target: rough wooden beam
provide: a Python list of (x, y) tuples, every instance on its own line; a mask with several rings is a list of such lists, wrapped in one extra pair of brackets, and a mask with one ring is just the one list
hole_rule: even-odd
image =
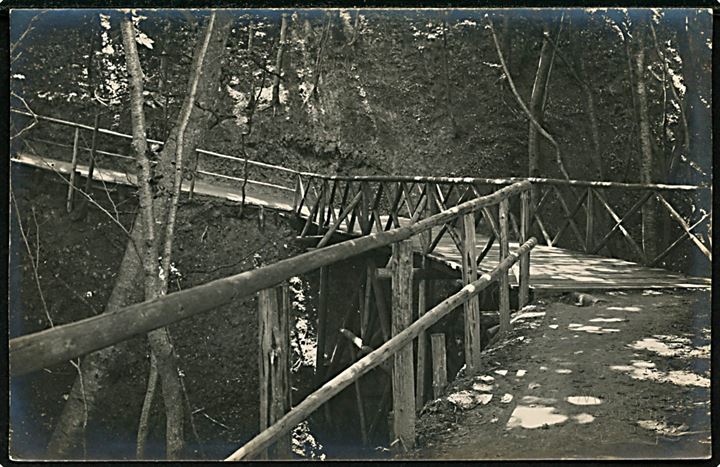
[(462, 304), (470, 297), (477, 295), (507, 272), (511, 266), (517, 262), (521, 256), (538, 244), (536, 238), (531, 238), (489, 273), (484, 274), (475, 282), (464, 287), (457, 293), (447, 298), (405, 329), (371, 353), (362, 358), (311, 394), (275, 424), (255, 437), (227, 458), (226, 461), (237, 461), (251, 456), (270, 445), (277, 437), (287, 432), (304, 420), (319, 407), (350, 385), (357, 379), (376, 367), (413, 341), (421, 331), (427, 329)]
[[(399, 439), (402, 447), (406, 450), (412, 449), (415, 444), (415, 406), (413, 356), (413, 348), (410, 344), (394, 354), (393, 377), (393, 439)], [(413, 249), (412, 240), (407, 240), (393, 244), (392, 266), (393, 271), (392, 286), (392, 337), (396, 336), (411, 325), (413, 312), (412, 305), (412, 269)]]
[[(259, 365), (260, 401), (260, 430), (262, 431), (284, 416), (289, 408), (289, 333), (287, 316), (288, 312), (285, 305), (284, 295), (278, 302), (278, 289), (270, 288), (258, 292)], [(290, 435), (278, 439), (274, 447), (267, 455), (271, 458), (290, 458)]]
[[(500, 328), (500, 334), (502, 335), (510, 331), (511, 327), (510, 320), (510, 293), (509, 282), (507, 273), (501, 275), (499, 282), (499, 298)], [(508, 200), (502, 200), (499, 205), (499, 219), (500, 235), (499, 239), (500, 253), (500, 262), (502, 263), (507, 257), (509, 253), (508, 228)]]
[[(417, 356), (416, 395), (416, 410), (419, 412), (424, 403), (425, 395), (425, 373), (427, 348), (427, 337), (424, 331), (418, 335), (417, 348)], [(418, 281), (418, 318), (422, 316), (427, 310), (426, 299), (426, 280), (422, 279)], [(427, 258), (423, 256), (422, 261), (423, 266), (426, 266)]]
[[(479, 297), (475, 296), (464, 303), (464, 342), (466, 373), (469, 375), (473, 375), (480, 371), (481, 337), (480, 328), (480, 318)], [(462, 277), (464, 286), (477, 281), (477, 269), (475, 245), (476, 245), (475, 224), (475, 220), (473, 212), (463, 216), (464, 236), (463, 243), (464, 247), (462, 253)]]
[(328, 287), (328, 267), (324, 266), (319, 269), (319, 279), (317, 329), (316, 370), (316, 382), (319, 383), (319, 379), (325, 374), (321, 370), (326, 364), (327, 359), (326, 348), (326, 330), (329, 288)]
[[(530, 264), (530, 252), (520, 258), (520, 273), (519, 277), (518, 304), (518, 309), (522, 309), (529, 301)], [(521, 195), (521, 208), (520, 243), (523, 244), (527, 240), (529, 224), (529, 193), (524, 191)]]
[(447, 384), (446, 344), (445, 339), (445, 335), (442, 333), (432, 333), (431, 338), (432, 364), (433, 386), (433, 397), (437, 398), (441, 396)]
[(495, 192), (483, 198), (478, 198), (408, 226), (351, 240), (299, 255), (256, 269), (216, 280), (121, 309), (112, 313), (105, 313), (35, 333), (11, 339), (9, 343), (10, 371), (14, 376), (27, 373), (68, 360), (188, 318), (213, 309), (277, 284), (292, 277), (408, 238), (432, 227), (440, 225), (455, 217), (478, 209), (483, 206), (495, 204), (502, 199), (528, 189), (530, 183), (520, 183)]

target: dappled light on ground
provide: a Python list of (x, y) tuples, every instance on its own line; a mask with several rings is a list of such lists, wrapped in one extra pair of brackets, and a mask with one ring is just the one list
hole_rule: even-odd
[(593, 422), (595, 419), (595, 417), (589, 414), (586, 413), (582, 413), (577, 415), (573, 416), (573, 418), (577, 423), (581, 424), (585, 424)]
[(519, 427), (530, 429), (539, 428), (545, 426), (553, 425), (565, 422), (568, 418), (567, 416), (555, 413), (556, 408), (552, 407), (538, 406), (534, 407), (518, 405), (513, 412), (507, 424), (508, 429)]
[[(679, 455), (704, 456), (709, 452), (709, 391), (710, 311), (708, 294), (623, 292), (606, 294), (603, 301), (585, 307), (564, 300), (545, 307), (546, 316), (517, 323), (513, 331), (497, 350), (485, 353), (484, 373), (457, 383), (451, 393), (465, 390), (494, 396), (487, 404), (475, 403), (474, 407), (461, 413), (455, 406), (447, 415), (433, 412), (424, 416), (434, 433), (433, 446), (444, 445), (442, 459), (524, 459), (660, 457), (673, 458)], [(698, 312), (696, 303), (708, 307)]]
[(653, 337), (640, 340), (629, 345), (629, 347), (638, 350), (647, 350), (664, 357), (679, 357), (683, 358), (698, 357), (709, 357), (710, 351), (710, 344), (698, 347), (692, 347), (690, 339), (682, 337), (670, 335), (654, 335)]
[(614, 328), (603, 328), (598, 326), (575, 324), (577, 323), (572, 323), (568, 325), (568, 329), (575, 331), (582, 331), (593, 334), (604, 334), (618, 332), (621, 330)]
[(635, 365), (614, 365), (610, 367), (613, 370), (625, 372), (632, 378), (638, 380), (650, 380), (660, 382), (667, 382), (681, 386), (692, 386), (710, 388), (710, 379), (688, 371), (676, 370), (665, 372), (659, 371), (647, 366), (639, 366)]
[(609, 311), (622, 311), (639, 312), (643, 309), (642, 308), (638, 306), (625, 306), (623, 307), (611, 306), (606, 308)]
[(579, 405), (583, 406), (590, 405), (600, 405), (603, 401), (599, 398), (591, 396), (570, 396), (566, 398), (567, 402), (568, 402), (574, 405)]

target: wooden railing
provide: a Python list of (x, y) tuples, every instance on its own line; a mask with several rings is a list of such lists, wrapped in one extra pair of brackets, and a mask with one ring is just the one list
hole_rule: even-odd
[[(350, 366), (315, 391), (270, 426), (228, 457), (225, 461), (237, 461), (251, 458), (260, 454), (333, 397), (358, 380), (372, 369), (379, 366), (391, 357), (395, 357), (393, 372), (393, 391), (396, 395), (394, 404), (395, 424), (395, 434), (407, 449), (414, 444), (414, 392), (412, 386), (412, 342), (450, 312), (474, 299), (491, 284), (507, 276), (508, 271), (517, 261), (526, 256), (537, 242), (533, 237), (511, 253), (489, 273), (484, 274), (478, 279), (466, 285), (458, 292), (449, 297), (403, 329), (396, 329), (392, 338), (379, 347)], [(395, 290), (404, 273), (400, 271), (395, 273), (393, 286)], [(409, 353), (410, 359), (405, 358), (398, 363), (400, 355), (403, 351)], [(401, 409), (406, 420), (396, 420)]]
[(9, 343), (10, 368), (13, 375), (20, 375), (75, 358), (97, 350), (216, 308), (232, 301), (273, 286), (296, 275), (305, 273), (372, 250), (405, 240), (457, 217), (467, 215), (488, 206), (496, 205), (529, 189), (529, 183), (521, 182), (497, 191), (490, 195), (468, 201), (411, 225), (350, 240), (289, 258), (264, 267), (213, 281), (199, 286), (173, 293), (157, 299), (140, 303), (111, 313), (105, 313), (72, 323), (55, 327), (36, 333), (11, 339)]
[[(259, 454), (309, 415), (363, 375), (393, 356), (394, 433), (405, 447), (413, 446), (417, 395), (422, 395), (422, 378), (413, 376), (413, 340), (418, 338), (418, 349), (425, 345), (425, 330), (462, 304), (465, 312), (465, 363), (468, 373), (480, 371), (480, 314), (478, 294), (491, 283), (499, 283), (499, 335), (510, 329), (509, 268), (519, 261), (519, 309), (528, 301), (530, 251), (538, 242), (529, 235), (538, 231), (548, 246), (563, 246), (590, 253), (602, 252), (621, 257), (628, 252), (611, 250), (611, 238), (618, 235), (630, 246), (628, 251), (644, 264), (657, 264), (686, 240), (710, 260), (708, 213), (690, 209), (706, 202), (710, 192), (707, 188), (678, 185), (651, 185), (535, 179), (494, 179), (441, 177), (329, 176), (300, 171), (205, 150), (197, 149), (198, 157), (229, 161), (236, 168), (243, 164), (275, 175), (248, 180), (251, 184), (277, 190), (291, 196), (294, 212), (306, 220), (299, 236), (318, 240), (312, 251), (259, 268), (118, 310), (9, 340), (10, 375), (18, 376), (77, 357), (213, 309), (258, 292), (261, 321), (261, 352), (261, 378), (265, 378), (261, 395), (261, 433), (227, 459), (238, 460)], [(277, 351), (287, 337), (287, 317), (278, 313), (287, 307), (287, 291), (279, 297), (272, 292), (278, 284), (291, 278), (392, 244), (392, 259), (383, 272), (391, 277), (393, 304), (383, 309), (389, 315), (374, 321), (385, 328), (383, 344), (328, 381), (287, 414), (287, 352)], [(413, 252), (428, 256), (448, 236), (461, 254), (463, 289), (428, 311), (419, 292), (418, 319), (412, 323)], [(37, 120), (75, 128), (71, 150), (75, 164), (82, 149), (90, 152), (91, 167), (97, 154), (132, 163), (131, 152), (101, 151), (100, 135), (129, 140), (131, 135), (36, 115)], [(659, 211), (680, 228), (680, 236), (654, 252), (636, 224), (638, 215), (646, 220)], [(240, 182), (244, 177), (198, 167), (197, 174)], [(479, 269), (495, 241), (499, 246), (499, 263)], [(335, 233), (345, 233), (356, 238), (330, 244)], [(80, 132), (92, 131), (91, 143), (82, 147)], [(486, 237), (482, 251), (476, 251), (476, 233)], [(520, 246), (511, 254), (508, 243), (515, 238)], [(377, 281), (380, 270), (367, 277)], [(423, 367), (418, 350), (418, 372)]]
[[(465, 358), (467, 371), (472, 374), (480, 370), (480, 312), (478, 294), (492, 282), (500, 283), (500, 336), (510, 329), (508, 269), (519, 260), (526, 275), (521, 275), (520, 288), (527, 300), (530, 251), (537, 242), (533, 237), (512, 254), (507, 247), (507, 216), (501, 214), (501, 255), (498, 266), (478, 279), (474, 244), (474, 214), (497, 204), (504, 213), (511, 198), (522, 195), (525, 200), (531, 184), (520, 182), (484, 196), (472, 199), (408, 225), (370, 234), (295, 256), (264, 267), (214, 281), (152, 300), (10, 340), (9, 345), (10, 374), (14, 377), (69, 360), (213, 309), (248, 295), (259, 293), (261, 358), (261, 423), (269, 428), (230, 458), (242, 458), (266, 447), (314, 410), (371, 369), (391, 356), (395, 356), (393, 370), (394, 431), (405, 447), (412, 447), (415, 439), (415, 386), (412, 339), (423, 337), (426, 329), (461, 304), (465, 310)], [(288, 408), (288, 372), (289, 334), (287, 320), (287, 290), (279, 300), (273, 289), (289, 278), (389, 245), (393, 246), (392, 259), (388, 265), (392, 276), (391, 339), (318, 390), (287, 415), (282, 415)], [(466, 247), (463, 253), (463, 289), (428, 312), (422, 309), (418, 320), (413, 323), (413, 237), (459, 218), (464, 222), (463, 240)]]
[[(533, 183), (529, 232), (543, 239), (547, 246), (557, 246), (586, 253), (626, 259), (650, 266), (657, 266), (683, 243), (689, 240), (698, 255), (692, 258), (711, 262), (711, 189), (701, 186), (581, 181), (534, 178), (485, 179), (481, 178), (374, 176), (326, 176), (311, 174), (297, 174), (295, 211), (307, 219), (300, 236), (319, 236), (318, 246), (326, 245), (333, 233), (342, 232), (355, 235), (390, 229), (407, 222), (412, 223), (434, 212), (521, 180)], [(486, 210), (476, 219), (477, 227), (489, 237), (488, 247), (498, 238), (497, 217)], [(457, 225), (447, 224), (430, 240), (424, 253), (430, 254), (446, 232), (460, 246)], [(519, 241), (520, 206), (513, 204), (509, 212), (511, 236)]]
[[(528, 181), (533, 184), (528, 232), (543, 240), (544, 245), (629, 260), (650, 266), (665, 266), (670, 256), (690, 256), (690, 262), (711, 264), (711, 191), (709, 187), (686, 185), (648, 184), (532, 178), (423, 177), (403, 176), (333, 176), (295, 170), (290, 168), (198, 148), (196, 162), (188, 171), (191, 198), (196, 178), (202, 177), (237, 188), (245, 181), (255, 189), (267, 189), (293, 206), (295, 212), (306, 220), (300, 237), (318, 237), (318, 247), (327, 245), (334, 233), (361, 235), (387, 230), (419, 220), (449, 207), (519, 181)], [(42, 122), (74, 128), (74, 140), (64, 143), (32, 136), (35, 128), (23, 135), (23, 139), (72, 149), (73, 163), (77, 162), (81, 151), (89, 152), (90, 168), (98, 156), (108, 156), (129, 171), (135, 171), (129, 144), (131, 135), (88, 125), (84, 125), (13, 109), (13, 113)], [(479, 231), (488, 238), (488, 250), (498, 238), (497, 224), (498, 214), (484, 211), (475, 220)], [(430, 240), (422, 239), (424, 252), (429, 255), (446, 233), (460, 247), (459, 222), (443, 226)], [(508, 212), (511, 239), (519, 241), (520, 205), (512, 202)], [(102, 137), (112, 138), (112, 151), (102, 150)], [(118, 140), (125, 140), (127, 153), (118, 152)], [(91, 132), (85, 145), (80, 143), (83, 132)], [(150, 143), (162, 145), (161, 141), (149, 139)], [(683, 244), (691, 247), (680, 251)]]
[[(11, 113), (32, 119), (39, 123), (58, 127), (73, 128), (72, 132), (53, 132), (52, 137), (42, 134), (49, 129), (35, 123), (30, 130), (22, 135), (22, 142), (32, 148), (42, 145), (65, 149), (59, 154), (64, 154), (73, 166), (73, 175), (77, 165), (81, 163), (84, 153), (88, 154), (86, 159), (90, 177), (101, 161), (104, 168), (131, 174), (135, 174), (135, 161), (130, 144), (132, 140), (132, 135), (103, 128), (97, 125), (93, 126), (81, 124), (57, 118), (31, 114), (25, 111), (11, 109)], [(184, 177), (189, 180), (189, 196), (193, 198), (196, 179), (204, 178), (220, 184), (224, 182), (238, 189), (244, 182), (253, 187), (265, 187), (289, 203), (294, 197), (293, 177), (302, 172), (281, 166), (198, 148), (195, 152), (195, 158), (184, 170)], [(148, 138), (148, 144), (162, 146), (165, 142)], [(73, 189), (69, 187), (68, 198), (72, 196)], [(113, 148), (103, 151), (102, 147)], [(63, 142), (63, 137), (68, 140)], [(247, 181), (245, 177), (247, 171)]]

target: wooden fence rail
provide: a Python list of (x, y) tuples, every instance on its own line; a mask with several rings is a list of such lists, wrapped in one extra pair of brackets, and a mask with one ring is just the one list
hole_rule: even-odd
[[(293, 197), (293, 206), (297, 214), (307, 218), (301, 237), (319, 234), (327, 235), (321, 242), (327, 243), (334, 232), (366, 235), (373, 231), (390, 230), (408, 219), (414, 222), (426, 215), (424, 206), (444, 208), (459, 204), (475, 196), (483, 196), (482, 189), (492, 189), (527, 180), (537, 187), (538, 197), (531, 202), (528, 230), (544, 240), (546, 245), (631, 260), (647, 265), (657, 265), (682, 244), (688, 244), (711, 262), (709, 217), (703, 214), (711, 210), (709, 186), (653, 184), (515, 177), (501, 178), (378, 175), (354, 176), (317, 174), (198, 148), (198, 157), (227, 160), (265, 171), (261, 181), (255, 173), (248, 177), (248, 184), (277, 190), (280, 196)], [(93, 132), (93, 139), (98, 134), (131, 140), (131, 135), (51, 117), (35, 115), (23, 110), (11, 109), (14, 114), (69, 127)], [(659, 216), (664, 222), (663, 233), (673, 226), (675, 239), (666, 235), (653, 237), (640, 227), (632, 226), (634, 216)], [(196, 167), (193, 173), (238, 184), (244, 182), (244, 177)], [(704, 210), (686, 206), (682, 210), (672, 199), (672, 195), (686, 194), (701, 197)], [(452, 225), (444, 226), (431, 243), (434, 247), (443, 235), (448, 234), (460, 245), (459, 229)], [(511, 206), (509, 216), (511, 231), (520, 242), (518, 215)], [(632, 207), (624, 206), (624, 197), (638, 192), (641, 196)], [(129, 159), (129, 156), (92, 148), (96, 153)], [(191, 198), (196, 177), (191, 178)], [(163, 145), (162, 141), (149, 139), (148, 142)], [(486, 221), (478, 215), (478, 224)], [(628, 212), (618, 214), (621, 209)]]
[(124, 308), (114, 312), (102, 314), (28, 335), (11, 339), (9, 343), (10, 373), (15, 376), (27, 373), (80, 356), (213, 309), (272, 286), (290, 278), (363, 253), (404, 240), (458, 217), (498, 203), (503, 200), (530, 189), (528, 182), (521, 182), (504, 188), (484, 197), (474, 199), (408, 226), (369, 235), (298, 255), (261, 268), (220, 279), (198, 286)]
[[(668, 254), (656, 255), (652, 247), (665, 251), (668, 245), (679, 246), (672, 239), (650, 234), (636, 222), (637, 218), (645, 219), (649, 215), (667, 220), (666, 229), (675, 224), (677, 232), (673, 234), (680, 242), (689, 241), (708, 261), (712, 259), (709, 236), (709, 225), (702, 213), (710, 210), (710, 192), (703, 187), (552, 180), (525, 178), (538, 187), (535, 203), (511, 203), (507, 211), (509, 230), (516, 240), (521, 241), (520, 226), (524, 209), (529, 209), (525, 229), (543, 239), (546, 245), (631, 260), (646, 265), (656, 264)], [(366, 235), (372, 230), (387, 230), (415, 222), (427, 214), (426, 205), (442, 211), (515, 179), (450, 178), (446, 177), (328, 176), (309, 176), (297, 175), (304, 190), (296, 195), (296, 214), (306, 217), (301, 237), (318, 235), (323, 239), (318, 246), (326, 244), (334, 234), (340, 232), (351, 235)], [(454, 221), (445, 225), (433, 236), (426, 253), (431, 253), (443, 236), (448, 235), (462, 252), (463, 222)], [(492, 232), (488, 246), (499, 237), (498, 225), (491, 213), (476, 217), (476, 226), (483, 224)], [(675, 194), (696, 196), (694, 203), (672, 198)], [(654, 210), (646, 210), (652, 204), (659, 206)]]
[(375, 350), (350, 366), (307, 397), (279, 420), (225, 459), (227, 461), (236, 461), (249, 458), (272, 445), (275, 441), (304, 420), (318, 408), (362, 376), (410, 344), (416, 337), (449, 313), (463, 304), (503, 276), (523, 256), (527, 255), (537, 243), (536, 238), (531, 238), (508, 256), (490, 272), (482, 275), (479, 279), (466, 285), (458, 292), (443, 301)]

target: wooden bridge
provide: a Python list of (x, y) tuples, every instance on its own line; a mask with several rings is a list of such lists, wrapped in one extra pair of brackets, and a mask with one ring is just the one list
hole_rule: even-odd
[[(482, 347), (479, 293), (496, 282), (499, 292), (499, 325), (493, 328), (499, 338), (510, 329), (511, 288), (518, 291), (518, 310), (528, 303), (530, 292), (630, 288), (709, 288), (711, 279), (671, 272), (658, 267), (680, 252), (697, 262), (710, 262), (710, 189), (697, 186), (506, 178), (502, 179), (390, 176), (344, 176), (316, 174), (199, 149), (186, 191), (241, 202), (244, 193), (237, 187), (246, 180), (250, 189), (243, 200), (250, 204), (286, 212), (302, 220), (297, 239), (311, 250), (298, 256), (146, 302), (10, 340), (11, 375), (20, 375), (74, 358), (217, 307), (243, 296), (259, 293), (261, 357), (261, 433), (227, 459), (236, 460), (258, 455), (277, 442), (276, 455), (287, 455), (287, 432), (352, 383), (359, 395), (359, 378), (393, 356), (392, 379), (394, 436), (406, 449), (414, 445), (414, 414), (427, 398), (426, 375), (443, 361), (445, 348), (429, 350), (425, 331), (457, 307), (464, 307), (466, 371), (477, 372)], [(68, 202), (71, 206), (79, 177), (135, 185), (129, 135), (110, 130), (14, 111), (34, 124), (13, 155), (13, 162), (53, 170), (68, 182)], [(318, 377), (321, 387), (289, 412), (288, 379), (288, 298), (284, 280), (319, 268)], [(377, 249), (393, 248), (388, 265), (369, 263), (356, 300), (361, 319), (356, 334), (346, 328), (327, 329), (328, 266)], [(340, 335), (367, 354), (331, 379), (332, 345), (341, 342)], [(440, 277), (458, 277), (465, 286), (430, 310), (426, 283)], [(47, 125), (71, 128), (72, 141), (49, 140), (40, 130)], [(644, 235), (647, 216), (652, 216), (663, 229), (661, 243)], [(384, 300), (382, 278), (390, 279), (392, 304)], [(80, 143), (85, 133), (91, 133), (89, 145)], [(103, 141), (112, 151), (101, 149)], [(410, 344), (417, 339), (417, 352)]]

